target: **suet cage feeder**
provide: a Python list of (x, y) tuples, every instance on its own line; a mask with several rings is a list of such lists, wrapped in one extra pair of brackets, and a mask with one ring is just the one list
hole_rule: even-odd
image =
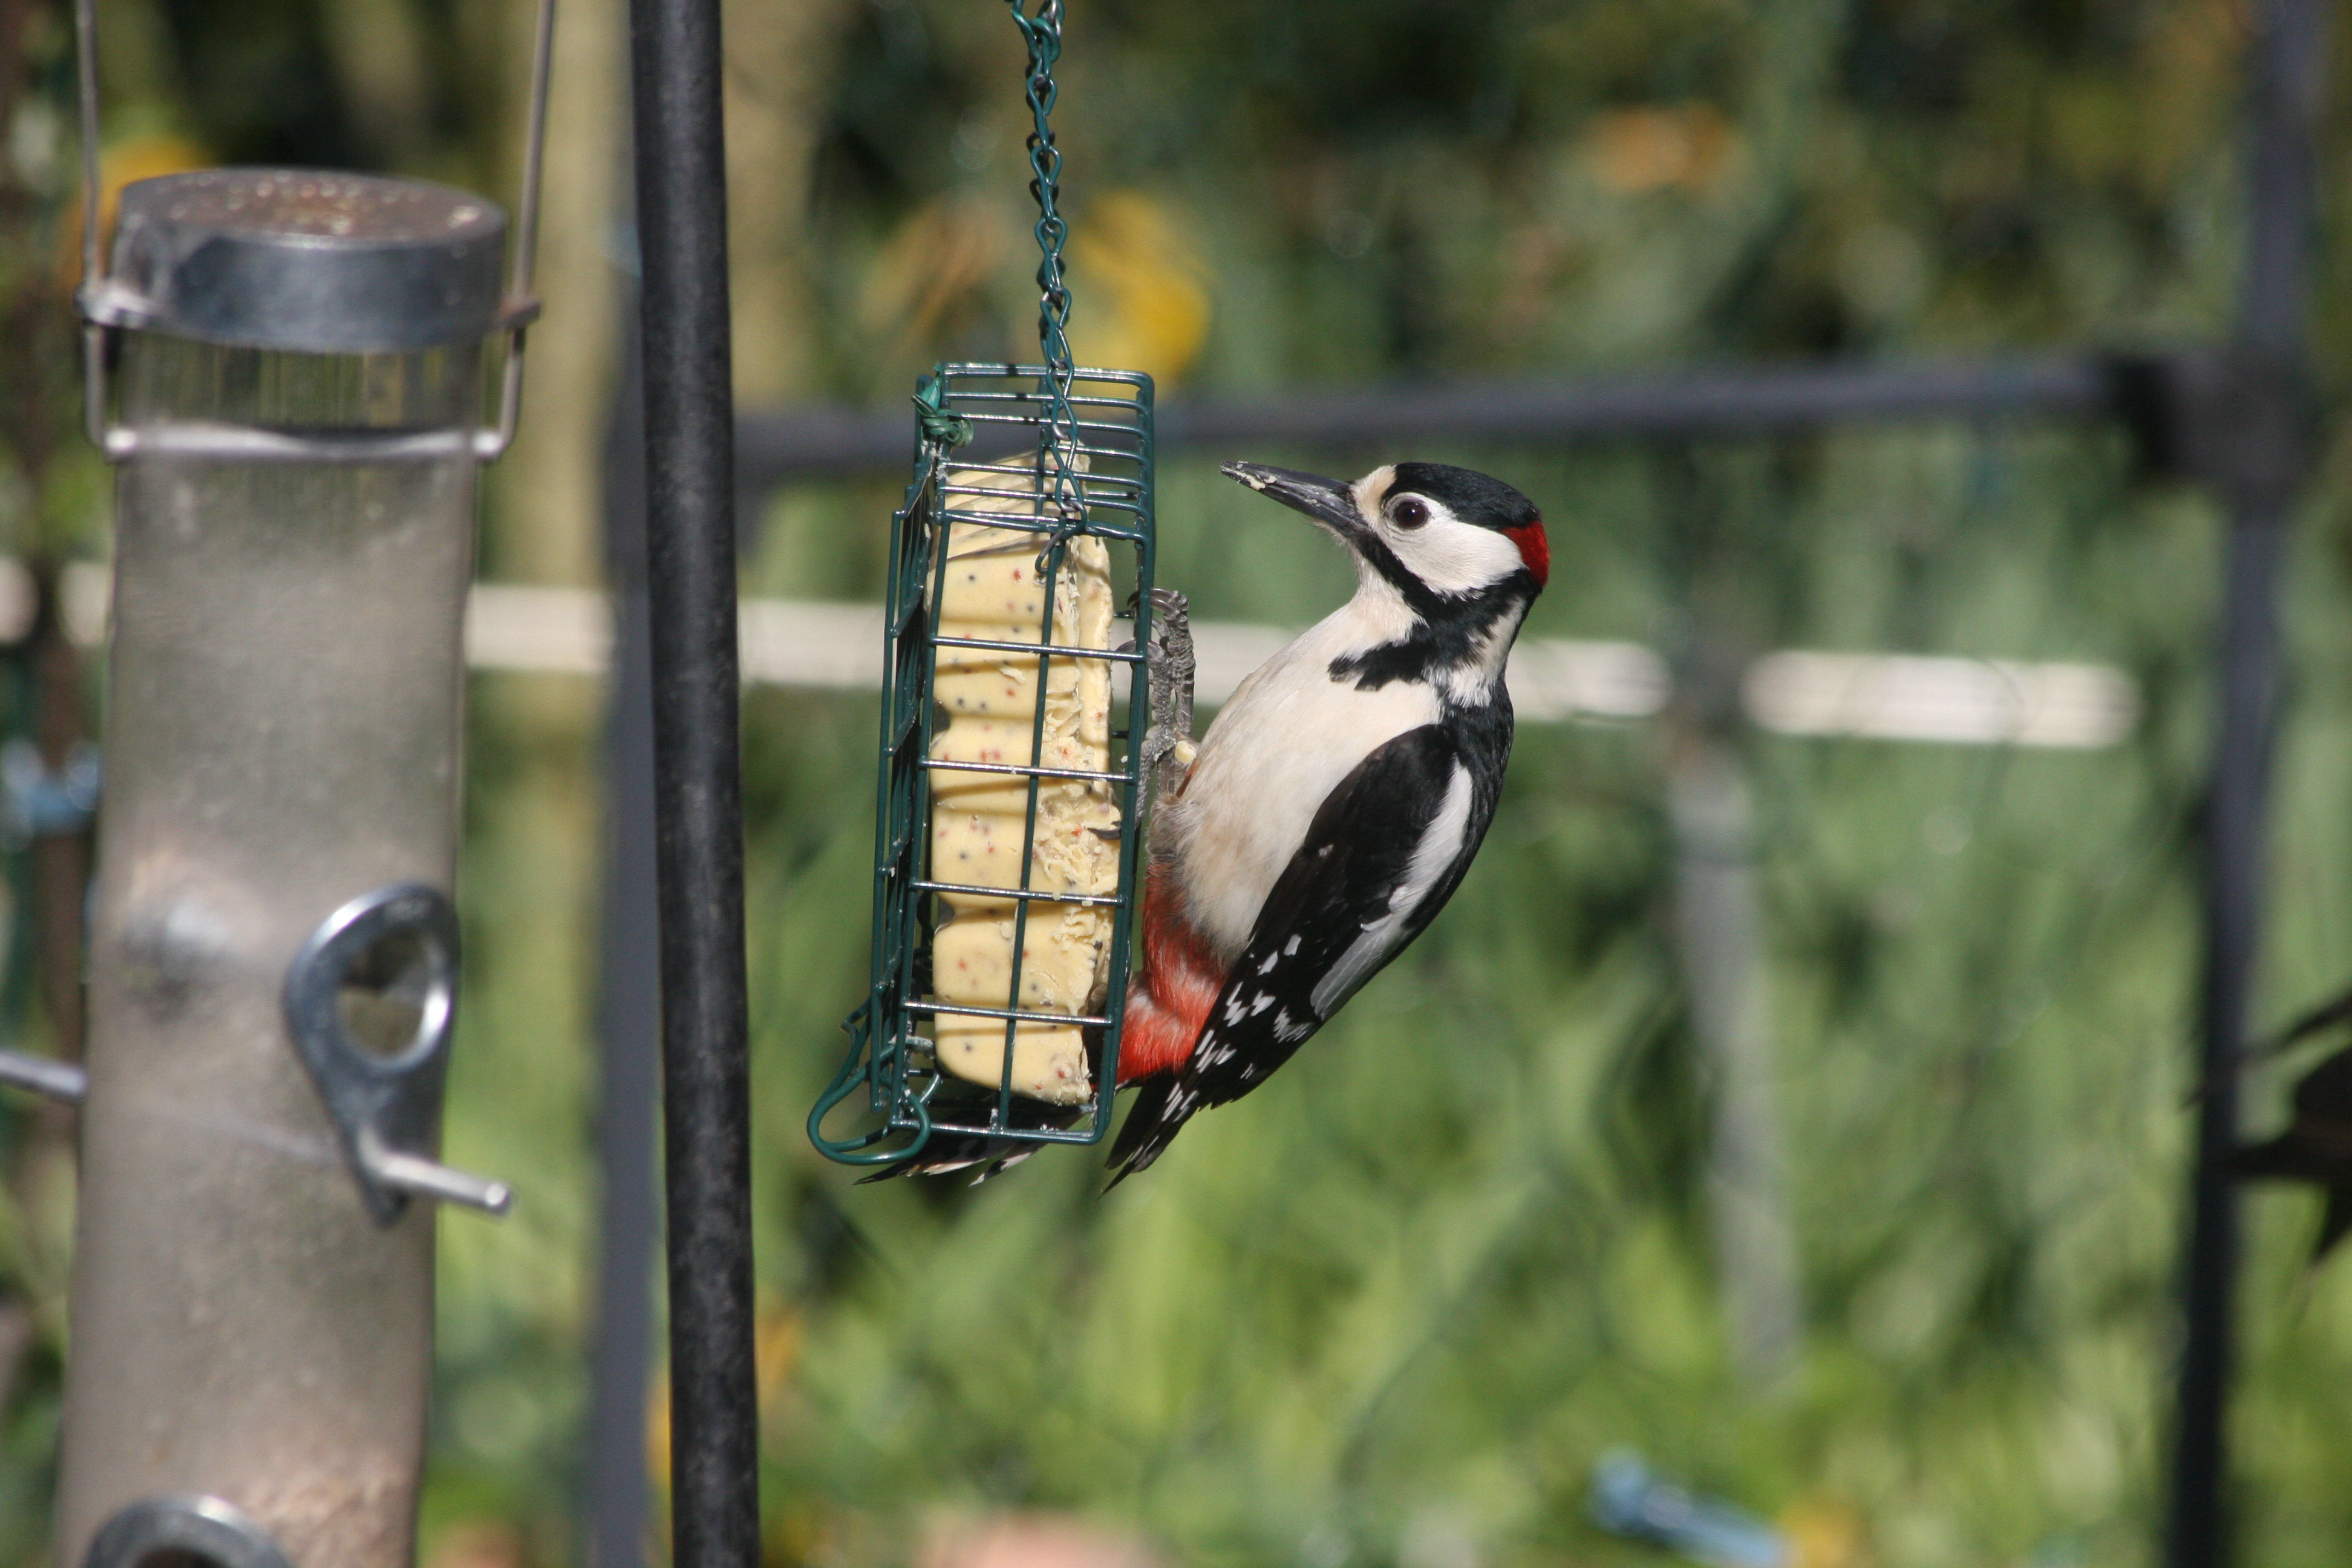
[[(817, 1147), (843, 1163), (882, 1164), (913, 1156), (938, 1134), (982, 1135), (1002, 1146), (1099, 1141), (1109, 1129), (1141, 868), (1143, 769), (1154, 559), (1152, 382), (1142, 373), (1083, 368), (1070, 373), (1066, 419), (1055, 417), (1052, 373), (1034, 364), (941, 364), (919, 391), (917, 469), (892, 526), (887, 592), (869, 996), (848, 1022), (851, 1052), (809, 1121)], [(1060, 1008), (1044, 1005), (1048, 923), (1078, 921), (1103, 944), (1092, 982)], [(1004, 964), (998, 993), (942, 986), (941, 931), (992, 926)], [(1024, 1041), (1057, 1035), (1081, 1038), (1087, 1079), (1081, 1092), (1028, 1080)], [(974, 550), (1001, 559), (999, 585), (1031, 583), (1034, 597), (977, 618), (957, 602)], [(1131, 641), (1097, 647), (1072, 637), (1074, 598), (1100, 591), (1132, 606)], [(1041, 838), (1041, 821), (1061, 834), (1094, 834), (1114, 870), (1108, 885), (1084, 888)], [(982, 795), (1020, 847), (954, 851)], [(1096, 681), (1102, 690), (1100, 766), (1066, 766), (1089, 721), (1082, 694)], [(824, 1133), (824, 1115), (862, 1090), (875, 1126), (844, 1138)], [(948, 1035), (960, 1035), (977, 1061), (1002, 1053), (992, 1080), (941, 1060)], [(951, 731), (971, 719), (995, 729), (966, 746)], [(1113, 724), (1111, 693), (1125, 698), (1125, 725)]]

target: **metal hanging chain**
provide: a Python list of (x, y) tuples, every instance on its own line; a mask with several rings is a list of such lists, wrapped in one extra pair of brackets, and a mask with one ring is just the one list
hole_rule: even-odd
[(1033, 174), (1030, 188), (1040, 213), (1034, 230), (1042, 258), (1035, 278), (1040, 289), (1039, 337), (1045, 370), (1042, 388), (1047, 404), (1038, 447), (1041, 475), (1051, 475), (1053, 501), (1067, 530), (1083, 523), (1085, 511), (1076, 461), (1078, 447), (1077, 419), (1070, 401), (1074, 368), (1066, 330), (1071, 301), (1066, 281), (1063, 248), (1069, 226), (1058, 210), (1061, 157), (1048, 121), (1059, 91), (1052, 72), (1062, 50), (1062, 0), (1039, 0), (1034, 16), (1024, 13), (1024, 0), (1006, 0), (1029, 51), (1024, 93), (1034, 119), (1027, 142)]

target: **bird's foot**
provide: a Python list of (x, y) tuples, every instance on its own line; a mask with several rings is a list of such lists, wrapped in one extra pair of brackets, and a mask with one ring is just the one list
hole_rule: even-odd
[(1196, 658), (1189, 625), (1189, 605), (1185, 595), (1170, 587), (1151, 590), (1151, 626), (1145, 651), (1151, 718), (1142, 743), (1143, 771), (1155, 801), (1169, 794), (1196, 756), (1192, 733)]

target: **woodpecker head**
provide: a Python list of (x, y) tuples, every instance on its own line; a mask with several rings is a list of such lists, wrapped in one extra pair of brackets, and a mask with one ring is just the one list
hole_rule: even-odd
[(1549, 552), (1544, 523), (1535, 505), (1513, 487), (1478, 471), (1444, 464), (1409, 462), (1381, 467), (1351, 484), (1265, 465), (1237, 462), (1223, 465), (1223, 473), (1307, 515), (1348, 545), (1365, 578), (1384, 580), (1424, 619), (1500, 599), (1532, 600), (1548, 578)]

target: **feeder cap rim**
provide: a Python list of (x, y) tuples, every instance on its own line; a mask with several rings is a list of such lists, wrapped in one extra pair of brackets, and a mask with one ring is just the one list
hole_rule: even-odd
[(87, 302), (92, 319), (110, 324), (236, 346), (321, 353), (402, 353), (478, 340), (499, 327), (506, 215), (497, 204), (459, 189), (427, 182), (331, 171), (231, 166), (131, 183), (122, 191), (110, 278)]

